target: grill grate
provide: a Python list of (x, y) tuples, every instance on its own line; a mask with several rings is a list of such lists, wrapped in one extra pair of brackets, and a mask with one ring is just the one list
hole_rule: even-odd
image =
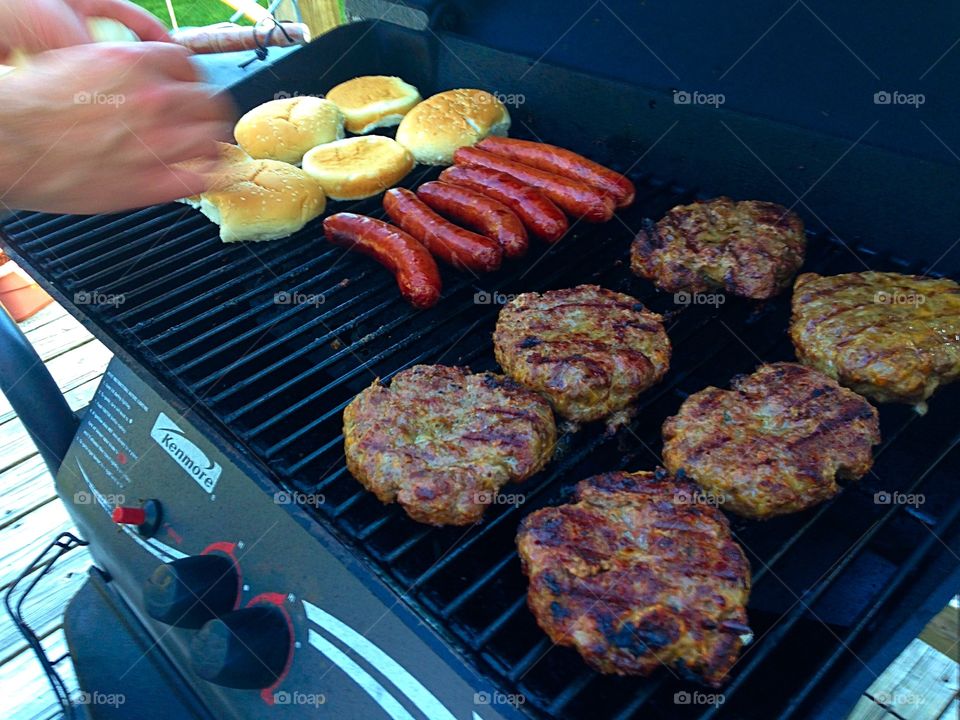
[[(398, 300), (392, 278), (368, 260), (324, 244), (317, 222), (289, 240), (260, 245), (221, 246), (212, 225), (184, 206), (164, 206), (130, 214), (78, 219), (27, 213), (10, 219), (3, 227), (12, 249), (67, 296), (94, 300), (80, 309), (107, 335), (269, 467), (281, 485), (307, 493), (324, 493), (326, 503), (306, 509), (372, 558), (376, 570), (507, 691), (525, 694), (530, 712), (567, 717), (679, 717), (725, 713), (751, 718), (798, 714), (840, 662), (854, 662), (850, 651), (865, 628), (892, 605), (900, 588), (921, 568), (939, 534), (943, 535), (960, 513), (960, 501), (949, 490), (951, 472), (960, 462), (956, 429), (949, 416), (960, 395), (955, 387), (940, 392), (925, 419), (899, 405), (880, 408), (883, 434), (874, 473), (830, 503), (808, 512), (759, 524), (734, 519), (732, 526), (753, 564), (754, 589), (749, 610), (757, 641), (743, 654), (719, 708), (676, 705), (673, 693), (685, 687), (664, 670), (649, 679), (602, 677), (587, 669), (573, 650), (552, 647), (525, 607), (526, 586), (513, 543), (519, 520), (531, 510), (565, 500), (576, 481), (602, 470), (653, 468), (658, 460), (660, 423), (690, 394), (709, 384), (721, 386), (761, 362), (793, 358), (787, 335), (788, 297), (757, 304), (730, 298), (721, 308), (694, 306), (682, 309), (628, 272), (627, 246), (643, 217), (657, 217), (694, 193), (639, 175), (637, 203), (619, 219), (601, 227), (577, 225), (571, 237), (500, 272), (478, 279), (446, 272), (444, 298), (435, 310), (419, 313)], [(568, 286), (592, 281), (634, 295), (667, 317), (675, 357), (668, 377), (642, 397), (636, 421), (612, 437), (593, 426), (563, 437), (558, 457), (537, 478), (504, 491), (524, 493), (523, 505), (492, 507), (483, 523), (470, 529), (430, 528), (411, 522), (397, 507), (384, 507), (349, 477), (342, 460), (341, 410), (360, 389), (420, 361), (468, 364), (475, 370), (495, 369), (490, 338), (500, 301), (514, 293)], [(834, 273), (862, 268), (852, 251), (829, 237), (812, 234), (806, 270)], [(930, 515), (873, 503), (874, 491), (922, 492), (939, 501)], [(857, 248), (873, 268), (917, 272), (920, 268)], [(338, 208), (379, 215), (375, 200)], [(783, 696), (750, 692), (775, 678)], [(278, 293), (316, 302), (283, 304)]]

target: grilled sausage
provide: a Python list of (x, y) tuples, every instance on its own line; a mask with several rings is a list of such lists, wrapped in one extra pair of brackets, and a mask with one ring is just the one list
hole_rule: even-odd
[(635, 199), (635, 189), (633, 183), (625, 176), (569, 150), (548, 144), (502, 137), (489, 136), (477, 144), (476, 147), (527, 165), (573, 179), (582, 181), (612, 196), (618, 208), (628, 207)]
[(528, 235), (521, 220), (507, 207), (501, 203), (471, 189), (442, 182), (427, 182), (419, 187), (416, 192), (417, 196), (432, 209), (441, 214), (459, 222), (496, 241), (502, 248), (505, 256), (509, 258), (521, 257), (526, 254), (529, 244)]
[(350, 213), (337, 213), (326, 218), (323, 223), (325, 236), (328, 241), (339, 246), (354, 249), (370, 257), (386, 267), (395, 275), (402, 296), (415, 307), (422, 309), (431, 307), (439, 300), (441, 289), (441, 280), (437, 264), (425, 246), (405, 232), (385, 222), (361, 215)]
[(509, 175), (480, 167), (453, 166), (446, 168), (438, 178), (443, 182), (473, 189), (503, 204), (517, 215), (530, 233), (548, 243), (554, 243), (564, 235), (569, 225), (565, 215), (550, 199), (539, 190), (524, 183)]
[(504, 252), (496, 241), (464, 229), (446, 220), (432, 210), (411, 191), (401, 188), (393, 188), (385, 193), (382, 206), (393, 221), (419, 241), (436, 257), (457, 268), (478, 272), (490, 272), (499, 269)]
[(582, 182), (531, 167), (489, 152), (472, 147), (461, 147), (454, 153), (454, 163), (458, 165), (479, 166), (505, 173), (540, 190), (569, 215), (590, 222), (606, 222), (612, 218), (615, 206), (613, 198), (599, 190)]

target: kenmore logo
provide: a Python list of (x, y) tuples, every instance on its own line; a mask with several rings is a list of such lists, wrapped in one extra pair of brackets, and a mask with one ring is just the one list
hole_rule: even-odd
[(222, 472), (222, 467), (208, 458), (205, 453), (184, 435), (182, 430), (168, 417), (161, 411), (151, 431), (151, 436), (196, 482), (208, 493), (212, 493)]

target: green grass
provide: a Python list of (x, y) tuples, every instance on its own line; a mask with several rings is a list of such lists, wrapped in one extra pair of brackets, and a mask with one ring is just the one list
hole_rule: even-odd
[[(196, 27), (228, 21), (234, 10), (228, 5), (220, 0), (172, 0), (178, 23), (181, 27)], [(155, 15), (169, 28), (171, 25), (165, 0), (132, 0), (137, 4)], [(240, 18), (238, 24), (251, 24), (246, 18)], [(259, 0), (259, 4), (266, 6), (266, 2)]]

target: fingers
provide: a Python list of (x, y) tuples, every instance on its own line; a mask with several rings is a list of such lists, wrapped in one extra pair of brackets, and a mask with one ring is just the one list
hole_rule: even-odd
[(136, 195), (128, 199), (127, 203), (134, 203), (138, 206), (143, 206), (169, 202), (204, 192), (210, 185), (212, 177), (198, 172), (180, 167), (161, 166), (143, 176), (143, 181), (138, 184), (135, 190)]
[(6, 7), (0, 12), (3, 28), (3, 46), (8, 51), (21, 51), (29, 54), (91, 42), (92, 38), (82, 18), (59, 0), (36, 0), (28, 5), (20, 7)]
[(213, 121), (227, 123), (236, 119), (236, 111), (228, 95), (216, 92), (214, 87), (201, 84), (164, 83), (155, 85), (143, 91), (138, 97), (141, 110), (148, 115), (161, 118), (172, 114), (176, 115), (179, 122), (196, 122)]
[(145, 66), (152, 71), (169, 79), (185, 82), (201, 82), (201, 77), (198, 70), (190, 61), (191, 53), (185, 48), (174, 43), (158, 42), (144, 42), (140, 43), (100, 43), (95, 47), (98, 52), (121, 54), (131, 66)]
[(172, 42), (164, 25), (151, 13), (137, 6), (122, 0), (69, 0), (70, 5), (87, 17), (107, 17), (118, 21), (129, 27), (142, 41)]
[(220, 122), (206, 122), (162, 127), (153, 129), (138, 138), (159, 161), (170, 164), (201, 157), (216, 158), (217, 154), (215, 139), (222, 135), (227, 128)]

